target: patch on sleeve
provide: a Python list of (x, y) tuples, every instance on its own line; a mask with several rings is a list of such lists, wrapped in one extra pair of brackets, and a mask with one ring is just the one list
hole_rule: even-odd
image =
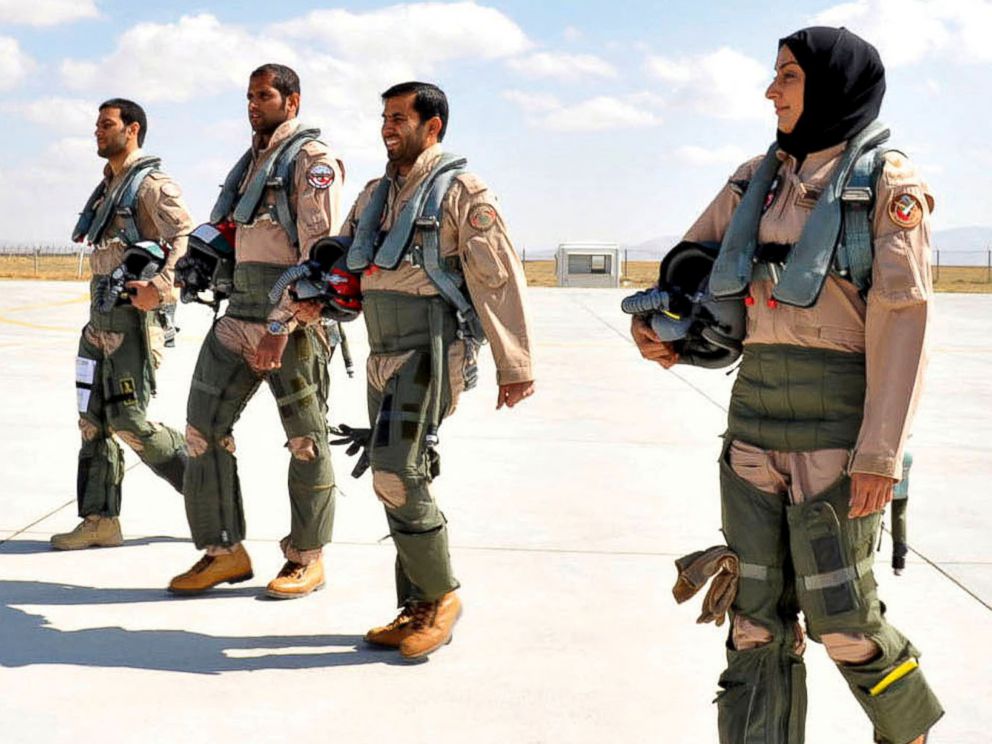
[(307, 173), (307, 181), (314, 189), (325, 189), (329, 187), (334, 183), (335, 177), (335, 173), (332, 167), (325, 163), (316, 163), (310, 167)]
[(484, 231), (489, 229), (496, 223), (496, 212), (495, 208), (488, 204), (478, 204), (471, 209), (468, 219), (469, 224), (476, 230)]
[(919, 225), (923, 218), (923, 208), (919, 200), (912, 194), (904, 192), (893, 197), (888, 206), (888, 215), (892, 222), (902, 229), (912, 229)]
[(172, 181), (168, 181), (162, 185), (161, 190), (162, 194), (171, 198), (179, 198), (181, 195), (181, 190), (179, 186)]

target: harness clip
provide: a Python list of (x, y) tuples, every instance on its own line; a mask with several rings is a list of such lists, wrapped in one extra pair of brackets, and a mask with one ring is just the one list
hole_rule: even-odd
[(422, 217), (422, 216), (417, 218), (414, 222), (415, 228), (423, 230), (439, 230), (439, 225), (438, 220), (433, 216)]
[(841, 195), (841, 201), (850, 203), (868, 205), (872, 200), (872, 191), (870, 188), (858, 187), (849, 187), (844, 189)]

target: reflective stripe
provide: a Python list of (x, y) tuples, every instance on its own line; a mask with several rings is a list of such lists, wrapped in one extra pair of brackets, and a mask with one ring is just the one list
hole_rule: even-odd
[(281, 406), (301, 400), (315, 393), (318, 388), (315, 383), (306, 386), (295, 392), (286, 396), (278, 398), (276, 400), (277, 405)]
[(877, 696), (894, 683), (918, 667), (918, 662), (914, 659), (910, 659), (900, 665), (886, 676), (868, 691), (871, 696)]
[(834, 571), (803, 577), (804, 587), (809, 591), (820, 590), (850, 582), (869, 573), (871, 569), (873, 559), (869, 557), (861, 561), (854, 567), (849, 566)]
[(767, 580), (769, 571), (769, 567), (763, 565), (748, 563), (741, 561), (739, 567), (740, 576), (743, 578), (758, 580)]

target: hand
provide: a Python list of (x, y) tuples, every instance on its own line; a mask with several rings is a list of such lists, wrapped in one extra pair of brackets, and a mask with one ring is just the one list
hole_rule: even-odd
[(661, 341), (645, 318), (638, 316), (633, 316), (631, 322), (631, 334), (636, 345), (643, 358), (656, 362), (666, 369), (675, 365), (679, 357), (672, 344)]
[(254, 360), (254, 365), (258, 370), (265, 371), (273, 369), (278, 369), (281, 365), (281, 360), (286, 347), (288, 343), (288, 335), (278, 335), (266, 333), (260, 341), (256, 350)]
[(139, 310), (144, 311), (151, 311), (157, 308), (160, 304), (160, 296), (157, 288), (149, 281), (130, 281), (125, 284), (125, 288), (133, 291), (131, 299), (131, 304)]
[(512, 383), (499, 386), (498, 396), (496, 410), (498, 410), (505, 405), (509, 408), (513, 407), (524, 399), (534, 394), (534, 381), (526, 381), (524, 382)]
[(895, 480), (889, 477), (873, 474), (856, 472), (851, 475), (851, 492), (849, 518), (856, 518), (870, 515), (882, 511), (892, 499)]
[(317, 321), (321, 318), (322, 304), (314, 300), (296, 301), (293, 306), (294, 313), (294, 317), (301, 325), (308, 325)]

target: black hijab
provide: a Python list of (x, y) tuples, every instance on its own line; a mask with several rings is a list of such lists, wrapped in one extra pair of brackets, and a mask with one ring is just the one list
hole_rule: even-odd
[(782, 149), (801, 160), (809, 153), (822, 150), (848, 140), (877, 118), (885, 91), (885, 73), (879, 54), (874, 47), (845, 28), (809, 27), (779, 40), (779, 48), (787, 45), (805, 74), (803, 111), (793, 131), (788, 134), (778, 130), (777, 141)]

